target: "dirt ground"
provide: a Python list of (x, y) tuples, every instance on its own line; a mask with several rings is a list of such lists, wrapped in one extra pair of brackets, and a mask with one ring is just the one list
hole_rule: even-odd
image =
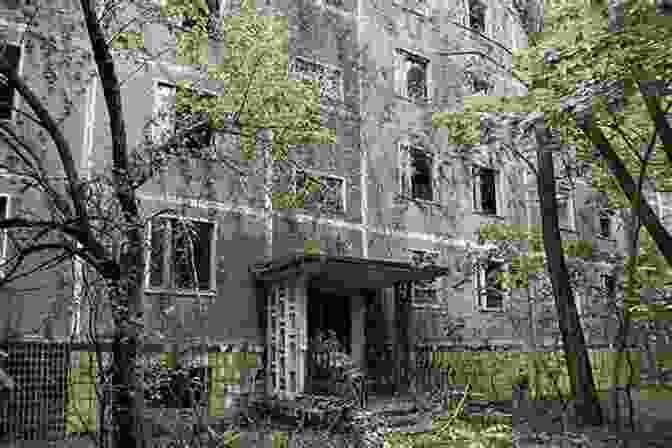
[[(635, 409), (635, 430), (631, 430), (623, 418), (619, 426), (614, 423), (602, 427), (578, 428), (569, 423), (567, 427), (568, 434), (561, 436), (562, 432), (561, 403), (550, 401), (536, 404), (529, 412), (515, 412), (514, 417), (514, 434), (521, 438), (517, 445), (521, 448), (562, 446), (561, 440), (569, 447), (576, 447), (580, 446), (602, 448), (612, 447), (625, 448), (656, 447), (672, 447), (672, 404), (669, 400), (657, 399), (641, 399), (638, 391), (634, 390), (633, 395), (633, 405)], [(610, 408), (608, 400), (602, 400), (602, 406), (605, 411)], [(582, 442), (582, 436), (587, 437)]]

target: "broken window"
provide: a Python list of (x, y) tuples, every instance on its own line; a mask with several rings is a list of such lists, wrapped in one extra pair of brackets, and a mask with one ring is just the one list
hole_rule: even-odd
[(559, 225), (561, 229), (570, 230), (574, 230), (573, 209), (572, 191), (570, 185), (564, 181), (557, 181), (557, 190), (556, 199), (558, 207), (558, 211)]
[(319, 207), (328, 211), (341, 213), (345, 211), (345, 198), (344, 179), (337, 176), (314, 174), (304, 171), (300, 171), (296, 172), (295, 187), (297, 193), (305, 192), (303, 204), (305, 208)]
[(475, 279), (475, 284), (477, 303), (479, 310), (486, 311), (502, 311), (504, 308), (504, 299), (505, 291), (503, 287), (500, 275), (505, 265), (500, 261), (489, 260), (482, 264), (477, 265)]
[(429, 97), (429, 81), (428, 76), (429, 60), (418, 55), (402, 50), (398, 50), (397, 59), (397, 65), (395, 77), (397, 81), (397, 93), (408, 98), (419, 100), (427, 100)]
[[(413, 282), (413, 295), (414, 303), (435, 302), (437, 295), (438, 287), (437, 280), (421, 280)], [(410, 250), (413, 264), (418, 267), (435, 266), (438, 258), (438, 252), (422, 250)]]
[(602, 274), (602, 286), (605, 292), (605, 295), (610, 298), (613, 298), (616, 290), (616, 281), (614, 276), (610, 274)]
[(482, 167), (476, 167), (474, 173), (474, 208), (477, 212), (495, 216), (497, 213), (497, 191), (496, 186), (498, 178), (498, 172), (494, 169)]
[(199, 290), (211, 290), (215, 288), (212, 282), (213, 253), (212, 246), (214, 235), (214, 223), (175, 218), (156, 218), (151, 225), (151, 248), (149, 272), (149, 288), (188, 290), (195, 290), (197, 284)]
[[(0, 120), (8, 120), (12, 119), (15, 102), (14, 99), (15, 95), (15, 91), (14, 87), (10, 87), (7, 83), (3, 82), (0, 85)], [(18, 46), (4, 43), (1, 48), (0, 52), (7, 63), (13, 70), (18, 68), (21, 55), (20, 47)], [(6, 79), (7, 72), (0, 72), (0, 78)]]
[[(203, 112), (194, 112), (183, 110), (180, 111), (176, 110), (176, 96), (179, 88), (173, 84), (162, 82), (158, 82), (155, 92), (155, 115), (153, 133), (154, 141), (159, 143), (164, 142), (177, 133), (189, 128), (197, 123), (206, 119), (207, 115)], [(180, 147), (193, 150), (200, 149), (210, 146), (213, 142), (214, 132), (212, 128), (208, 126), (203, 129), (192, 132), (182, 138)], [(205, 97), (211, 94), (199, 94)]]
[(432, 158), (419, 148), (411, 148), (412, 176), (412, 198), (430, 201), (433, 201), (432, 176)]
[(481, 33), (485, 33), (485, 16), (486, 6), (479, 1), (475, 0), (469, 0), (469, 24), (470, 28)]
[(599, 228), (600, 236), (604, 238), (611, 238), (611, 215), (608, 211), (604, 211), (600, 213), (599, 220)]
[[(5, 264), (7, 260), (8, 246), (9, 244), (7, 230), (2, 230), (0, 233), (0, 268)], [(10, 211), (9, 206), (10, 197), (7, 195), (0, 195), (0, 219), (8, 219)]]
[(296, 57), (292, 59), (290, 67), (290, 76), (294, 79), (299, 79), (319, 82), (320, 96), (327, 97), (334, 99), (343, 99), (342, 74), (341, 70), (327, 66), (323, 64), (300, 57)]

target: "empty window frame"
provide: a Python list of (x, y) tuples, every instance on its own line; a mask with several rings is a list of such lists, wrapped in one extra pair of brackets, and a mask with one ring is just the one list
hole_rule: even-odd
[(474, 205), (474, 210), (477, 212), (490, 215), (497, 215), (498, 210), (497, 191), (497, 187), (499, 179), (499, 174), (497, 170), (491, 168), (481, 167), (474, 167), (474, 185), (473, 189)]
[(603, 238), (612, 238), (611, 223), (612, 219), (610, 211), (602, 211), (599, 215), (599, 235)]
[[(14, 114), (13, 113), (15, 106), (15, 91), (14, 87), (10, 87), (5, 81), (0, 84), (0, 120), (11, 120)], [(5, 42), (5, 43), (0, 44), (0, 54), (7, 62), (10, 67), (18, 71), (20, 70), (21, 46), (10, 44)], [(3, 80), (7, 80), (7, 71), (0, 72), (0, 76)]]
[(397, 84), (397, 93), (403, 96), (411, 99), (424, 101), (429, 99), (429, 61), (428, 59), (401, 49), (397, 49), (397, 71), (396, 76)]
[(485, 18), (486, 6), (478, 0), (469, 0), (469, 27), (472, 29), (481, 33), (485, 33)]
[(401, 175), (401, 195), (420, 200), (429, 201), (436, 201), (436, 196), (434, 187), (435, 169), (435, 161), (432, 155), (419, 146), (412, 146), (406, 143), (399, 143), (399, 168)]
[[(0, 273), (8, 259), (8, 254), (9, 238), (6, 230), (2, 230), (0, 233)], [(0, 219), (9, 219), (10, 215), (10, 196), (5, 194), (0, 195)]]
[[(205, 113), (194, 113), (176, 110), (176, 95), (178, 91), (178, 87), (174, 84), (159, 81), (156, 85), (155, 90), (154, 125), (153, 130), (153, 140), (156, 142), (164, 142), (175, 134), (189, 127), (206, 118)], [(208, 127), (197, 132), (193, 132), (183, 138), (179, 146), (183, 148), (195, 150), (204, 148), (209, 146), (213, 143), (214, 133), (212, 128)], [(212, 95), (203, 92), (203, 96)]]
[(304, 208), (319, 208), (326, 211), (344, 213), (346, 209), (346, 200), (345, 179), (341, 177), (327, 174), (323, 174), (304, 170), (297, 170), (295, 173), (294, 187), (296, 193), (305, 192), (303, 203)]
[(504, 308), (504, 300), (506, 293), (503, 287), (499, 274), (505, 268), (505, 264), (501, 261), (495, 260), (489, 260), (485, 262), (477, 265), (475, 275), (475, 285), (477, 305), (478, 309), (482, 311), (502, 311)]
[(569, 183), (562, 181), (557, 181), (557, 190), (556, 199), (558, 207), (558, 211), (559, 225), (561, 229), (571, 231), (575, 230), (574, 220), (573, 197), (573, 193)]
[(149, 288), (165, 290), (184, 290), (193, 291), (197, 289), (205, 291), (214, 290), (214, 251), (215, 225), (210, 222), (172, 217), (160, 217), (153, 220), (150, 225), (151, 245), (149, 260)]
[(607, 298), (614, 298), (616, 291), (616, 279), (614, 275), (605, 273), (601, 275), (601, 286)]
[(343, 98), (343, 94), (342, 71), (337, 68), (328, 66), (324, 64), (301, 57), (297, 56), (292, 59), (289, 71), (292, 78), (305, 80), (316, 81), (319, 83), (320, 91), (320, 96), (339, 100)]
[[(429, 303), (435, 303), (438, 291), (438, 280), (421, 280), (419, 281), (413, 281), (413, 289), (412, 287), (414, 304)], [(436, 266), (439, 253), (435, 251), (422, 250), (418, 249), (411, 249), (410, 252), (412, 264), (419, 267), (432, 266)]]

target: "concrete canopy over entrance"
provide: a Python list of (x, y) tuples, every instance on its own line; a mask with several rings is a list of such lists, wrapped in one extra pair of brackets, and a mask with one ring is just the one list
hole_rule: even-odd
[[(347, 300), (343, 307), (350, 316), (350, 325), (342, 328), (342, 339), (347, 340), (353, 358), (358, 362), (364, 361), (365, 331), (365, 291), (381, 290), (420, 280), (430, 280), (449, 273), (449, 268), (433, 266), (419, 267), (407, 262), (369, 259), (341, 256), (295, 254), (251, 266), (250, 270), (262, 287), (265, 297), (265, 324), (267, 355), (267, 392), (285, 398), (292, 398), (306, 390), (309, 354), (309, 300), (322, 301)], [(394, 313), (407, 319), (408, 312), (399, 310)], [(400, 342), (406, 339), (401, 336)], [(400, 303), (400, 295), (396, 300)], [(321, 314), (313, 312), (313, 316)]]
[(251, 270), (259, 281), (272, 283), (284, 279), (304, 274), (309, 278), (313, 287), (344, 292), (355, 290), (368, 289), (372, 290), (393, 287), (396, 283), (423, 280), (431, 280), (437, 277), (449, 274), (449, 267), (431, 266), (421, 267), (415, 266), (408, 262), (341, 256), (315, 255), (308, 255), (298, 254), (279, 258), (269, 262), (259, 263), (252, 266)]

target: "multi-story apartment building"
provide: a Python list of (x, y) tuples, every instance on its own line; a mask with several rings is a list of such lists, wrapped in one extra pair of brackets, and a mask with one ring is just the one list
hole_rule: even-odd
[[(184, 341), (205, 337), (214, 345), (255, 346), (268, 349), (268, 390), (290, 394), (305, 390), (308, 340), (319, 330), (332, 329), (356, 361), (375, 364), (375, 357), (411, 334), (413, 341), (441, 341), (443, 312), (464, 317), (462, 333), (467, 340), (515, 341), (516, 335), (504, 316), (506, 296), (477, 293), (493, 277), (464, 263), (476, 242), (476, 231), (481, 223), (529, 223), (540, 219), (532, 181), (521, 161), (497, 156), (494, 146), (482, 145), (468, 157), (456, 150), (445, 130), (431, 127), (432, 113), (458, 109), (463, 95), (517, 95), (525, 93), (509, 76), (513, 50), (526, 46), (527, 36), (518, 10), (507, 0), (257, 0), (260, 13), (287, 14), (290, 26), (290, 76), (320, 80), (325, 122), (336, 131), (336, 145), (299, 145), (290, 151), (299, 166), (274, 163), (274, 188), (279, 191), (300, 186), (306, 174), (318, 175), (326, 188), (309, 198), (301, 209), (275, 210), (272, 216), (272, 253), (268, 248), (262, 158), (240, 164), (249, 172), (245, 177), (222, 166), (191, 160), (175, 160), (139, 193), (145, 217), (164, 209), (174, 209), (173, 215), (150, 223), (144, 303), (147, 327)], [(3, 337), (29, 331), (46, 332), (50, 337), (65, 338), (85, 331), (89, 317), (78, 299), (77, 266), (67, 282), (60, 267), (18, 281), (4, 292), (0, 322)], [(126, 49), (117, 52), (129, 142), (139, 143), (147, 135), (146, 123), (174, 99), (175, 83), (189, 72), (168, 56), (148, 62), (141, 71), (124, 59)], [(108, 118), (99, 80), (94, 80), (73, 107), (75, 111), (61, 126), (73, 149), (80, 174), (93, 175), (110, 166)], [(24, 34), (21, 9), (5, 10), (3, 26), (11, 59), (37, 90), (51, 94), (47, 69), (66, 71), (49, 63), (48, 46), (38, 32)], [(595, 240), (605, 253), (617, 250), (617, 226), (611, 215), (595, 213), (595, 205), (587, 205), (590, 187), (581, 183), (560, 205), (565, 235)], [(195, 249), (198, 286), (184, 277), (185, 267), (175, 261), (182, 240), (174, 237), (178, 214), (194, 221), (199, 243)], [(1, 179), (0, 212), (9, 217), (18, 208), (39, 210), (44, 200), (36, 194), (22, 194), (17, 180), (8, 174)], [(239, 157), (235, 137), (216, 131), (208, 141), (196, 142)], [(158, 24), (144, 30), (146, 47), (161, 46), (170, 36)], [(34, 126), (8, 109), (3, 102), (0, 116), (21, 126)], [(214, 2), (213, 14), (227, 14), (236, 8), (229, 1)], [(306, 241), (319, 241), (320, 255), (306, 254)], [(204, 183), (188, 171), (201, 170), (214, 180)], [(44, 154), (49, 167), (60, 173), (55, 156)], [(78, 10), (76, 2), (63, 0), (63, 10)], [(104, 319), (95, 323), (102, 332), (110, 323)], [(1, 86), (3, 98), (19, 97)], [(163, 117), (158, 130), (174, 126)]]

